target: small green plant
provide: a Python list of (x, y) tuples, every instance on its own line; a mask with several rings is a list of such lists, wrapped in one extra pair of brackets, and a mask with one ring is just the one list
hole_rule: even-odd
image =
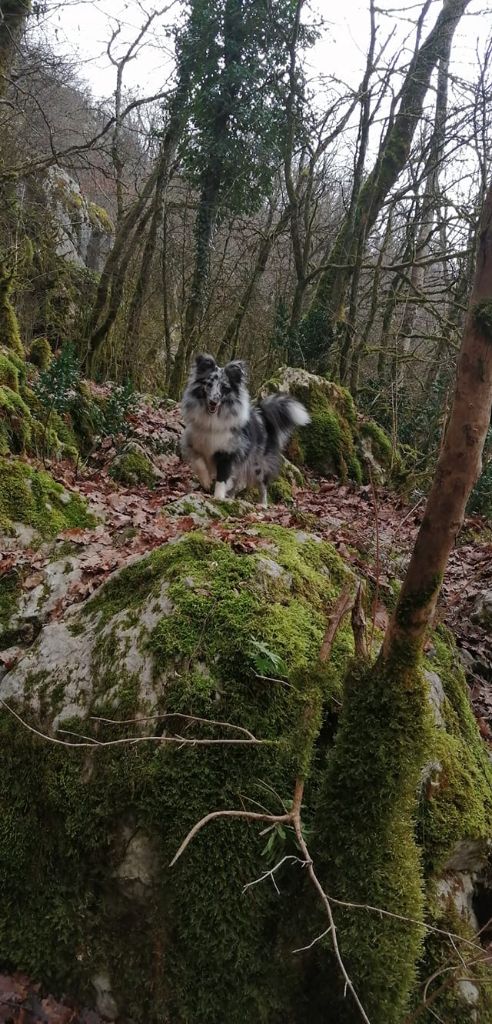
[(254, 665), (259, 675), (264, 676), (271, 676), (286, 677), (288, 674), (288, 669), (285, 663), (281, 657), (270, 650), (265, 643), (252, 640), (250, 646), (250, 654)]
[(68, 342), (62, 347), (58, 356), (52, 360), (40, 374), (38, 380), (33, 384), (33, 389), (37, 397), (46, 410), (46, 416), (43, 426), (42, 446), (44, 452), (46, 448), (46, 440), (51, 416), (54, 411), (59, 414), (68, 413), (77, 396), (77, 390), (80, 383), (80, 367), (72, 343)]
[(137, 404), (137, 397), (131, 381), (127, 381), (124, 385), (116, 385), (113, 389), (101, 411), (101, 417), (99, 425), (99, 433), (104, 436), (109, 436), (128, 433), (128, 426), (127, 417), (135, 408)]

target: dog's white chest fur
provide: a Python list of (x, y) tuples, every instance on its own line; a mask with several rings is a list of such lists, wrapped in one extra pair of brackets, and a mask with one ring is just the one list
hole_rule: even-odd
[(208, 459), (212, 457), (216, 451), (230, 452), (234, 449), (234, 435), (230, 424), (221, 421), (219, 416), (211, 416), (205, 413), (186, 428), (194, 449)]

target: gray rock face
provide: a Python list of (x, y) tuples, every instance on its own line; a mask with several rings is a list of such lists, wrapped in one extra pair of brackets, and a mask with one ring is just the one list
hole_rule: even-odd
[[(4, 678), (2, 684), (2, 700), (20, 700), (33, 711), (39, 713), (43, 702), (43, 681), (49, 677), (60, 692), (60, 706), (52, 720), (52, 728), (56, 730), (62, 721), (83, 715), (86, 707), (94, 702), (97, 714), (97, 693), (100, 686), (106, 700), (114, 698), (123, 679), (137, 687), (144, 706), (148, 703), (154, 707), (156, 700), (154, 667), (145, 650), (145, 642), (157, 622), (171, 612), (172, 606), (167, 595), (167, 582), (163, 581), (158, 589), (140, 604), (137, 617), (125, 609), (112, 616), (107, 623), (101, 623), (101, 611), (90, 612), (90, 604), (74, 606), (68, 610), (62, 621), (54, 621), (47, 624), (37, 642)], [(113, 670), (114, 682), (110, 685), (108, 680), (109, 670)]]
[(429, 685), (429, 697), (434, 717), (435, 723), (438, 727), (444, 727), (444, 721), (442, 713), (442, 707), (445, 700), (445, 694), (442, 682), (439, 676), (434, 672), (425, 670), (424, 675)]
[(101, 271), (107, 256), (112, 246), (114, 229), (109, 216), (105, 210), (88, 201), (82, 194), (78, 182), (62, 169), (54, 168), (48, 173), (45, 187), (54, 216), (59, 228), (59, 238), (57, 254), (78, 265), (97, 272)]
[(480, 625), (484, 628), (488, 629), (492, 628), (492, 590), (489, 590), (482, 593), (477, 600), (471, 616), (472, 621)]

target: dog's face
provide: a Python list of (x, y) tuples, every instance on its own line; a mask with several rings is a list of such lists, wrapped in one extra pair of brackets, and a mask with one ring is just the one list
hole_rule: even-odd
[(241, 392), (246, 378), (245, 365), (239, 361), (230, 362), (223, 368), (219, 367), (212, 356), (201, 354), (196, 357), (193, 373), (192, 393), (206, 408), (209, 415), (217, 416), (222, 412), (232, 411), (241, 396)]

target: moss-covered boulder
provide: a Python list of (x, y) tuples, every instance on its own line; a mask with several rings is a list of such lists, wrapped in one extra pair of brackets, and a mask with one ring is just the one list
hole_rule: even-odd
[[(491, 824), (491, 769), (466, 697), (466, 687), (451, 638), (438, 630), (421, 671), (388, 679), (357, 666), (342, 685), (354, 652), (348, 619), (341, 620), (328, 664), (318, 663), (328, 613), (354, 577), (331, 546), (312, 535), (265, 524), (244, 524), (245, 502), (225, 504), (193, 494), (165, 509), (198, 527), (114, 574), (87, 602), (50, 621), (0, 686), (0, 853), (0, 961), (29, 973), (56, 992), (69, 991), (125, 1024), (219, 1024), (356, 1022), (357, 1014), (339, 978), (328, 936), (310, 945), (326, 928), (325, 917), (296, 860), (299, 852), (290, 830), (230, 819), (211, 821), (195, 838), (173, 868), (169, 864), (188, 831), (207, 813), (224, 809), (281, 810), (289, 805), (297, 775), (306, 777), (302, 817), (318, 873), (331, 895), (409, 917), (406, 921), (359, 908), (335, 909), (343, 956), (373, 1024), (398, 1024), (418, 1009), (427, 977), (443, 970), (448, 983), (431, 1004), (440, 1016), (457, 1024), (492, 1024), (492, 1010), (481, 964), (475, 993), (465, 987), (474, 921), (470, 909), (485, 872)], [(276, 876), (280, 896), (269, 881), (243, 889), (286, 857)], [(423, 924), (464, 936), (456, 950), (440, 931), (426, 930)], [(462, 852), (480, 847), (481, 858), (471, 871)], [(26, 730), (25, 723), (47, 735), (45, 740)], [(5, 591), (5, 602), (15, 603), (14, 590)], [(362, 821), (372, 840), (362, 843)]]
[[(334, 910), (340, 945), (345, 955), (346, 966), (372, 1024), (401, 1024), (423, 1014), (422, 1001), (429, 997), (437, 1018), (465, 1024), (492, 1024), (492, 978), (486, 963), (477, 958), (475, 904), (481, 883), (487, 885), (491, 900), (488, 861), (492, 837), (492, 766), (472, 712), (458, 653), (450, 635), (442, 628), (433, 636), (433, 645), (419, 670), (404, 654), (395, 663), (353, 668), (348, 677), (341, 725), (323, 777), (316, 814), (315, 862), (326, 890), (347, 904)], [(318, 994), (318, 1008), (309, 1016), (313, 1024), (324, 1022), (327, 1004), (340, 1024), (351, 1024), (356, 1017), (345, 996), (343, 980), (335, 966), (332, 971), (315, 953), (312, 983)], [(388, 915), (366, 912), (361, 920), (362, 907), (381, 907)], [(330, 938), (326, 938), (325, 955), (331, 956)]]
[[(30, 385), (32, 374), (36, 375), (36, 371), (27, 363), (24, 355), (19, 355), (16, 351), (3, 347), (0, 351), (0, 455), (4, 456), (10, 453), (17, 455), (24, 453), (40, 457), (62, 457), (77, 458), (79, 441), (74, 430), (76, 416), (73, 420), (68, 414), (62, 416), (51, 407), (44, 404)], [(38, 357), (32, 359), (41, 366), (46, 357), (43, 343), (49, 347), (47, 340), (41, 337), (32, 344), (37, 345)]]
[(55, 536), (58, 532), (71, 527), (83, 527), (93, 525), (95, 520), (88, 510), (85, 501), (78, 495), (68, 491), (54, 480), (47, 472), (34, 470), (30, 465), (19, 460), (0, 457), (0, 533), (8, 533), (14, 531), (15, 524), (19, 523), (32, 528), (40, 538)]
[(39, 370), (43, 371), (47, 369), (51, 362), (53, 357), (52, 349), (48, 340), (45, 336), (39, 336), (32, 341), (27, 353), (27, 357), (29, 362), (36, 366)]
[(289, 458), (298, 466), (304, 466), (323, 475), (335, 475), (344, 480), (351, 479), (357, 482), (367, 481), (371, 475), (380, 483), (387, 481), (400, 461), (395, 457), (390, 440), (382, 429), (370, 419), (361, 416), (357, 411), (350, 393), (343, 387), (321, 376), (314, 375), (300, 368), (284, 367), (260, 389), (260, 397), (278, 391), (289, 392), (305, 405), (311, 415), (311, 423), (300, 432), (295, 433), (288, 450)]
[(126, 486), (133, 486), (141, 484), (153, 489), (160, 475), (161, 475), (140, 446), (128, 444), (125, 449), (116, 455), (110, 467), (109, 474), (113, 479)]
[[(269, 884), (242, 890), (268, 867), (260, 828), (246, 822), (217, 821), (204, 829), (172, 870), (169, 863), (190, 827), (210, 810), (268, 807), (275, 811), (291, 797), (297, 772), (308, 772), (324, 706), (331, 706), (353, 646), (348, 624), (337, 632), (331, 664), (314, 672), (325, 627), (325, 614), (352, 575), (329, 545), (278, 527), (261, 525), (248, 530), (248, 554), (233, 530), (230, 542), (217, 539), (212, 532), (194, 532), (153, 552), (114, 576), (85, 605), (46, 627), (21, 662), (2, 679), (0, 697), (27, 721), (55, 739), (74, 740), (74, 733), (110, 742), (133, 734), (139, 741), (130, 745), (68, 747), (36, 738), (4, 709), (0, 718), (0, 960), (27, 971), (57, 991), (68, 990), (94, 1003), (103, 978), (107, 1002), (122, 1021), (157, 1024), (163, 1021), (241, 1024), (286, 1021), (296, 972), (281, 940), (282, 926), (291, 919), (289, 901), (280, 901)], [(274, 835), (281, 856), (297, 851), (289, 831)], [(183, 746), (190, 737), (238, 743)], [(140, 742), (143, 733), (154, 733), (154, 741)], [(178, 737), (175, 743), (162, 743), (161, 737)]]

